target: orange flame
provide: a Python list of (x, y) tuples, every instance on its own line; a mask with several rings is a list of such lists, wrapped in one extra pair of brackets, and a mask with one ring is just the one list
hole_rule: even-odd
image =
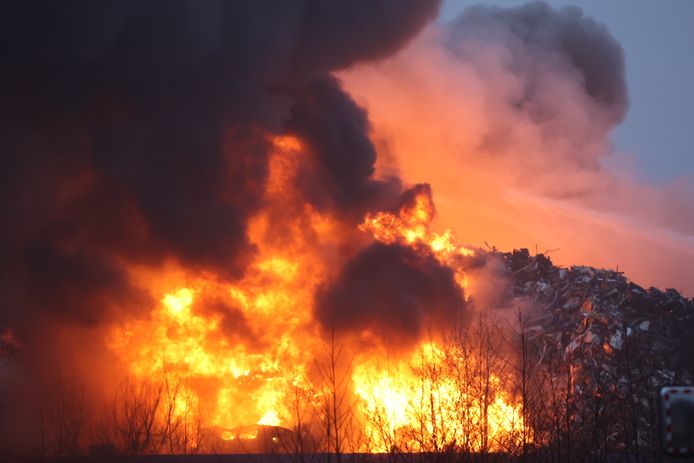
[(460, 258), (461, 257), (474, 255), (474, 251), (461, 245), (456, 244), (452, 230), (448, 229), (440, 234), (431, 231), (429, 227), (434, 215), (434, 206), (431, 197), (426, 193), (417, 194), (412, 205), (405, 205), (396, 213), (380, 212), (374, 215), (368, 214), (359, 229), (370, 234), (377, 240), (387, 244), (397, 243), (408, 246), (421, 246), (436, 257), (438, 261), (454, 270), (457, 282), (461, 288), (469, 289), (469, 283), (466, 277)]
[(481, 390), (477, 390), (470, 384), (462, 384), (464, 380), (458, 373), (459, 364), (452, 368), (446, 365), (446, 355), (442, 347), (432, 341), (420, 345), (409, 359), (392, 362), (384, 367), (382, 359), (370, 358), (355, 367), (353, 379), (361, 413), (366, 417), (365, 431), (375, 451), (385, 452), (394, 446), (403, 451), (440, 451), (453, 442), (468, 451), (501, 450), (501, 443), (510, 438), (518, 442), (517, 432), (522, 426), (522, 412), (520, 407), (508, 393), (501, 387), (499, 378), (492, 373), (490, 380), (494, 397), (485, 397)]
[[(320, 419), (325, 419), (325, 390), (313, 366), (321, 351), (321, 331), (313, 316), (312, 302), (317, 289), (332, 278), (341, 258), (335, 251), (341, 234), (352, 233), (342, 224), (302, 203), (293, 192), (292, 181), (304, 149), (299, 140), (289, 137), (275, 137), (265, 198), (267, 205), (249, 224), (248, 235), (257, 252), (242, 279), (231, 284), (174, 264), (160, 277), (133, 270), (135, 275), (148, 282), (160, 301), (147, 318), (131, 320), (113, 327), (109, 345), (136, 379), (144, 381), (160, 378), (174, 371), (185, 378), (191, 400), (175, 404), (176, 413), (184, 413), (199, 404), (207, 427), (217, 429), (220, 440), (254, 439), (258, 431), (248, 431), (248, 425), (295, 427), (298, 419), (295, 398), (300, 396)], [(369, 442), (352, 450), (387, 452), (396, 440), (400, 448), (411, 451), (432, 450), (413, 435), (415, 430), (436, 436), (432, 441), (437, 445), (466, 441), (466, 429), (460, 426), (460, 401), (467, 398), (461, 395), (460, 383), (448, 373), (434, 377), (426, 374), (427, 368), (442, 369), (449, 363), (440, 344), (425, 341), (407, 356), (386, 363), (389, 353), (381, 349), (356, 349), (348, 392), (356, 404), (358, 425)], [(431, 253), (442, 263), (453, 268), (460, 288), (468, 287), (461, 259), (475, 252), (456, 244), (451, 230), (438, 234), (428, 229), (435, 210), (429, 194), (421, 194), (397, 212), (368, 215), (358, 229), (385, 243), (397, 243)], [(491, 377), (497, 391), (486, 415), (490, 435), (511, 434), (520, 421), (519, 408), (510, 394), (503, 391), (497, 377)], [(470, 398), (468, 415), (481, 407)], [(482, 442), (470, 442), (470, 449), (481, 449)]]

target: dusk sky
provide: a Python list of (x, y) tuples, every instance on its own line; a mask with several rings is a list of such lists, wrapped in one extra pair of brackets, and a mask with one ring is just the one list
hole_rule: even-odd
[[(694, 71), (694, 29), (691, 24), (694, 13), (694, 2), (687, 0), (668, 0), (659, 2), (646, 0), (612, 1), (595, 0), (551, 0), (550, 4), (556, 7), (571, 5), (579, 6), (588, 15), (607, 26), (612, 35), (621, 43), (626, 55), (627, 80), (631, 103), (625, 119), (615, 130), (612, 137), (617, 153), (629, 159), (637, 174), (654, 183), (665, 183), (680, 175), (694, 175), (694, 157), (691, 146), (691, 137), (694, 126), (694, 89), (691, 84)], [(439, 20), (451, 20), (465, 7), (480, 3), (504, 7), (524, 4), (522, 0), (475, 1), (471, 0), (445, 0)], [(615, 155), (613, 163), (625, 159)]]

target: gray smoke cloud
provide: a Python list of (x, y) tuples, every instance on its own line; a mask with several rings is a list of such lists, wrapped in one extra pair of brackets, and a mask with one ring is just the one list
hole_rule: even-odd
[(535, 109), (538, 117), (542, 117), (542, 102), (537, 100), (542, 92), (543, 72), (565, 73), (568, 78), (579, 81), (587, 94), (611, 116), (614, 124), (621, 121), (627, 110), (628, 102), (623, 51), (621, 46), (604, 25), (597, 22), (577, 7), (553, 8), (545, 2), (537, 1), (513, 8), (474, 6), (467, 9), (447, 26), (446, 44), (451, 51), (460, 53), (464, 60), (466, 51), (463, 43), (474, 38), (488, 43), (503, 42), (510, 54), (507, 64), (510, 71), (522, 76), (525, 85), (522, 97), (512, 103), (522, 110), (528, 107)]
[[(554, 8), (544, 2), (530, 2), (519, 7), (507, 8), (476, 6), (467, 9), (445, 27), (442, 42), (444, 48), (488, 78), (493, 86), (497, 85), (508, 120), (501, 119), (485, 137), (482, 150), (494, 154), (513, 151), (518, 142), (513, 136), (513, 125), (520, 121), (532, 124), (548, 148), (554, 151), (559, 164), (584, 170), (599, 170), (599, 160), (609, 152), (606, 141), (608, 133), (622, 120), (628, 108), (624, 54), (621, 46), (605, 27), (576, 7)], [(502, 82), (504, 73), (513, 80), (511, 89), (508, 81)]]

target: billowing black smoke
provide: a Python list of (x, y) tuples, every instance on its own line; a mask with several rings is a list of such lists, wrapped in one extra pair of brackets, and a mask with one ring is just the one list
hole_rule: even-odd
[(399, 184), (371, 181), (376, 153), (368, 138), (368, 118), (328, 73), (365, 59), (376, 59), (395, 51), (437, 13), (438, 0), (320, 1), (311, 0), (207, 1), (119, 1), (73, 1), (53, 3), (15, 2), (5, 5), (0, 20), (0, 96), (0, 143), (2, 147), (0, 256), (3, 315), (16, 323), (39, 312), (94, 323), (108, 307), (143, 297), (131, 288), (122, 268), (123, 262), (150, 264), (172, 256), (193, 267), (210, 270), (228, 279), (240, 276), (253, 251), (246, 239), (246, 221), (260, 205), (267, 171), (268, 133), (297, 133), (311, 149), (314, 163), (300, 179), (308, 200), (319, 206), (346, 210), (349, 216), (360, 215), (374, 199), (392, 196)]
[[(42, 385), (30, 379), (32, 369), (61, 365), (58, 336), (63, 327), (98, 328), (102, 320), (154, 306), (125, 271), (131, 264), (155, 267), (170, 258), (225, 279), (239, 278), (254, 252), (246, 236), (247, 221), (261, 206), (268, 170), (269, 134), (298, 134), (311, 153), (299, 182), (307, 201), (346, 220), (359, 220), (362, 213), (399, 194), (399, 181), (381, 182), (371, 180), (375, 159), (366, 116), (329, 73), (363, 60), (379, 59), (397, 50), (435, 15), (441, 0), (255, 0), (251, 1), (189, 0), (144, 1), (126, 0), (40, 2), (30, 1), (4, 2), (0, 16), (0, 123), (0, 218), (0, 327), (13, 326), (25, 346), (18, 364), (28, 384)], [(245, 321), (232, 308), (211, 308), (225, 313), (225, 332), (244, 331)]]
[(324, 326), (339, 332), (345, 331), (358, 332), (367, 329), (378, 336), (391, 337), (399, 342), (416, 341), (428, 327), (438, 332), (441, 327), (454, 325), (459, 318), (464, 302), (462, 291), (455, 281), (453, 271), (448, 267), (441, 265), (434, 256), (406, 246), (374, 243), (363, 250), (345, 265), (336, 281), (317, 295), (316, 315)]
[(288, 130), (306, 141), (313, 154), (313, 164), (303, 166), (297, 177), (297, 185), (309, 201), (321, 210), (337, 210), (351, 217), (359, 218), (368, 210), (381, 210), (396, 199), (400, 189), (399, 178), (382, 181), (372, 179), (376, 157), (376, 151), (368, 136), (368, 122), (366, 112), (341, 90), (338, 82), (333, 77), (327, 77), (302, 87), (298, 94), (298, 100), (291, 110), (291, 115), (287, 123)]

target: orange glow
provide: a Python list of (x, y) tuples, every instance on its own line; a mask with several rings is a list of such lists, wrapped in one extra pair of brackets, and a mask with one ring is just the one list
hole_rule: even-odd
[(262, 418), (258, 421), (257, 425), (275, 426), (279, 426), (281, 423), (279, 418), (277, 412), (273, 410), (270, 410), (264, 414)]
[[(173, 413), (182, 415), (199, 409), (206, 428), (213, 429), (222, 441), (257, 438), (259, 426), (294, 428), (297, 424), (297, 397), (315, 421), (326, 419), (324, 404), (329, 393), (315, 365), (326, 351), (320, 326), (313, 316), (313, 297), (320, 287), (331, 280), (345, 258), (336, 253), (342, 235), (355, 234), (343, 224), (301, 202), (293, 192), (294, 173), (303, 154), (301, 142), (288, 136), (273, 139), (275, 150), (271, 158), (265, 197), (267, 206), (250, 221), (247, 234), (256, 251), (242, 278), (230, 283), (172, 262), (159, 274), (133, 268), (133, 276), (145, 283), (160, 303), (144, 318), (130, 320), (114, 326), (109, 345), (136, 380), (150, 381), (176, 374), (185, 380), (186, 394), (176, 401)], [(387, 451), (395, 441), (405, 451), (431, 450), (432, 446), (413, 436), (415, 429), (428, 435), (435, 446), (466, 441), (469, 449), (479, 450), (483, 444), (473, 440), (460, 425), (460, 383), (453, 380), (450, 372), (432, 379), (425, 374), (428, 368), (441, 369), (450, 364), (440, 344), (430, 340), (392, 358), (385, 348), (348, 346), (348, 353), (354, 361), (347, 383), (348, 402), (355, 404), (356, 426), (368, 440), (351, 448), (355, 451)], [(425, 191), (395, 213), (383, 212), (366, 216), (359, 229), (381, 242), (402, 244), (433, 255), (442, 263), (452, 268), (462, 289), (468, 286), (461, 258), (474, 252), (455, 243), (451, 230), (435, 233), (429, 228), (435, 212), (431, 197)], [(489, 436), (512, 435), (520, 420), (518, 406), (493, 375), (495, 393), (487, 412)], [(469, 408), (480, 409), (479, 404), (466, 396)], [(446, 427), (448, 434), (435, 433)]]
[[(506, 251), (516, 248), (555, 250), (551, 256), (556, 264), (568, 266), (577, 264), (620, 269), (641, 286), (672, 287), (694, 296), (694, 281), (691, 277), (694, 252), (693, 235), (671, 217), (685, 217), (691, 208), (682, 198), (692, 197), (687, 191), (692, 179), (681, 177), (666, 185), (649, 185), (631, 171), (628, 153), (614, 153), (606, 129), (595, 131), (604, 119), (595, 113), (596, 107), (583, 105), (569, 87), (546, 92), (556, 104), (551, 120), (551, 130), (519, 111), (514, 102), (523, 98), (522, 76), (508, 67), (506, 48), (470, 48), (482, 61), (452, 53), (439, 39), (448, 36), (434, 25), (397, 54), (377, 63), (352, 67), (338, 74), (349, 93), (367, 109), (377, 147), (384, 147), (377, 159), (377, 173), (385, 177), (395, 171), (408, 183), (427, 181), (436, 192), (437, 214), (435, 225), (451, 228), (468, 243), (481, 247), (488, 243)], [(619, 162), (603, 162), (616, 154)], [(612, 163), (620, 168), (596, 167)]]
[[(303, 302), (310, 300), (321, 275), (322, 264), (306, 241), (299, 222), (305, 216), (284, 225), (297, 231), (279, 245), (266, 242), (265, 236), (273, 232), (270, 215), (272, 210), (259, 213), (250, 224), (249, 235), (258, 250), (257, 257), (243, 279), (233, 284), (223, 283), (210, 276), (175, 270), (172, 287), (155, 280), (152, 287), (166, 291), (160, 298), (160, 304), (146, 320), (134, 320), (118, 326), (112, 333), (110, 346), (129, 367), (130, 373), (137, 378), (158, 378), (171, 369), (192, 380), (191, 388), (204, 404), (207, 425), (221, 428), (223, 436), (230, 437), (229, 430), (255, 423), (275, 426), (288, 424), (289, 411), (287, 401), (288, 392), (295, 387), (307, 389), (305, 352), (310, 352), (319, 338), (311, 321), (311, 307)], [(283, 203), (293, 167), (292, 157), (300, 144), (287, 136), (274, 141), (278, 150), (271, 162), (267, 193), (269, 202)]]
[[(469, 285), (459, 258), (473, 255), (475, 251), (455, 243), (453, 231), (449, 229), (440, 234), (430, 231), (430, 224), (434, 218), (434, 205), (430, 196), (423, 191), (415, 196), (413, 205), (403, 205), (397, 213), (380, 212), (373, 215), (368, 214), (358, 229), (370, 233), (376, 240), (389, 244), (397, 243), (409, 246), (422, 246), (436, 257), (439, 262), (452, 268), (455, 272), (456, 280), (461, 287), (469, 290)], [(465, 298), (469, 298), (468, 293)]]
[[(483, 450), (483, 435), (487, 443), (486, 450), (501, 450), (500, 442), (511, 439), (515, 445), (519, 442), (518, 430), (522, 427), (521, 408), (508, 393), (501, 388), (498, 377), (491, 375), (493, 397), (486, 398), (470, 384), (463, 384), (455, 369), (446, 368), (446, 355), (438, 344), (431, 342), (421, 344), (409, 358), (389, 363), (384, 367), (382, 358), (371, 358), (356, 364), (353, 379), (361, 413), (365, 416), (365, 431), (375, 451), (384, 452), (394, 445), (404, 451), (433, 451), (440, 450), (454, 441), (470, 452)], [(472, 365), (464, 366), (473, 370)]]

